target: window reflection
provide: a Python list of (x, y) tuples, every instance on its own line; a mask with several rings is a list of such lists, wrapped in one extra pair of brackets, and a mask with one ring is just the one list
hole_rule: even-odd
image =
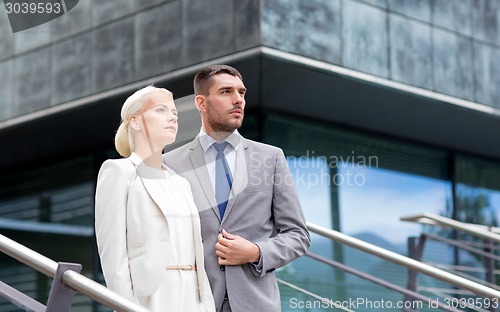
[(405, 249), (407, 238), (411, 236), (418, 236), (422, 229), (420, 225), (400, 221), (400, 217), (427, 212), (445, 216), (447, 204), (451, 198), (451, 183), (443, 180), (378, 168), (361, 168), (345, 163), (339, 168), (341, 172), (349, 172), (354, 175), (362, 176), (364, 183), (360, 185), (345, 184), (339, 186), (340, 200), (340, 222), (342, 232), (357, 237), (361, 236), (368, 242), (380, 244), (391, 250), (400, 252)]
[[(407, 237), (421, 234), (422, 227), (417, 224), (399, 221), (401, 216), (427, 212), (446, 215), (451, 204), (451, 182), (448, 178), (447, 159), (448, 155), (443, 151), (410, 144), (406, 142), (385, 140), (377, 137), (331, 128), (296, 120), (270, 116), (265, 125), (265, 142), (281, 147), (288, 156), (288, 162), (307, 221), (331, 228), (401, 254), (407, 254)], [(277, 276), (317, 295), (336, 300), (355, 298), (402, 300), (402, 295), (355, 276), (333, 268), (307, 257), (302, 257), (277, 272)], [(330, 259), (406, 288), (407, 270), (401, 267), (311, 233), (312, 243), (310, 251)], [(289, 287), (280, 285), (283, 308), (286, 312), (292, 298), (312, 299), (311, 297)], [(453, 249), (440, 248), (441, 253), (446, 253), (448, 259), (453, 259)]]
[(311, 222), (328, 228), (332, 227), (330, 200), (330, 187), (331, 183), (330, 172), (325, 158), (317, 157), (299, 157), (289, 156), (287, 158), (289, 167), (294, 179), (295, 186), (297, 190), (300, 201), (303, 208), (306, 220)]
[[(444, 180), (349, 162), (341, 161), (332, 166), (325, 157), (288, 157), (288, 163), (292, 172), (306, 219), (313, 223), (331, 228), (335, 228), (347, 234), (401, 254), (407, 254), (407, 239), (411, 236), (418, 236), (422, 230), (421, 225), (399, 221), (400, 216), (429, 212), (445, 216), (451, 197), (451, 183)], [(342, 300), (348, 298), (366, 298), (370, 300), (402, 300), (401, 295), (354, 276), (332, 268), (308, 258), (304, 257), (292, 263), (293, 270), (280, 271), (279, 276), (288, 281), (291, 280), (316, 294), (336, 300)], [(401, 286), (406, 287), (407, 269), (351, 248), (335, 244), (331, 241), (311, 232), (312, 243), (310, 251), (324, 256)], [(453, 249), (431, 243), (432, 251), (439, 249), (439, 257), (448, 259), (452, 263)], [(282, 287), (285, 301), (300, 295)], [(422, 284), (437, 286), (432, 279)], [(334, 211), (335, 205), (339, 211)]]

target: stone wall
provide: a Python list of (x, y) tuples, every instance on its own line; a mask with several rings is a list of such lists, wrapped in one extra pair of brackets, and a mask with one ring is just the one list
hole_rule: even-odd
[(348, 68), (460, 98), (493, 106), (500, 107), (500, 78), (500, 1), (494, 0), (312, 0), (305, 1), (288, 0), (262, 1), (262, 41), (264, 45), (342, 66)]

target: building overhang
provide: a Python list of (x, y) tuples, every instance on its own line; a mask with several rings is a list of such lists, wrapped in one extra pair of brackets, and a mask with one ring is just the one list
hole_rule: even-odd
[(29, 162), (58, 155), (76, 153), (107, 146), (112, 147), (114, 134), (119, 122), (120, 108), (126, 97), (138, 88), (151, 84), (166, 87), (173, 91), (176, 100), (182, 98), (181, 105), (179, 142), (187, 140), (199, 131), (199, 119), (192, 101), (192, 78), (195, 72), (207, 65), (224, 63), (232, 65), (241, 71), (248, 89), (247, 102), (248, 109), (257, 108), (267, 109), (291, 114), (346, 127), (364, 130), (402, 139), (435, 146), (454, 151), (500, 160), (500, 142), (494, 138), (500, 131), (500, 110), (489, 106), (464, 100), (392, 81), (266, 47), (257, 47), (151, 78), (26, 115), (0, 122), (0, 139), (7, 151), (0, 154), (0, 167)]
[(390, 136), (436, 146), (450, 150), (500, 160), (500, 140), (495, 140), (496, 135), (500, 130), (500, 109), (392, 81), (318, 61), (280, 51), (266, 49), (262, 63), (262, 89), (263, 106), (269, 108), (353, 128), (365, 130)]

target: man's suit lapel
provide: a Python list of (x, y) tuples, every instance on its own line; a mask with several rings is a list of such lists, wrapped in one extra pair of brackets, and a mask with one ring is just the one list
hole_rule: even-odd
[(222, 222), (224, 221), (231, 211), (234, 205), (237, 195), (241, 193), (244, 190), (248, 183), (247, 168), (247, 153), (248, 145), (246, 140), (242, 136), (241, 138), (240, 145), (236, 152), (236, 160), (235, 171), (233, 174), (233, 182), (229, 200), (227, 204), (225, 213)]
[(199, 136), (192, 143), (190, 150), (189, 157), (197, 178), (202, 188), (206, 198), (210, 206), (216, 215), (220, 218), (220, 216), (212, 184), (207, 168), (205, 160), (204, 153), (203, 149), (199, 141)]

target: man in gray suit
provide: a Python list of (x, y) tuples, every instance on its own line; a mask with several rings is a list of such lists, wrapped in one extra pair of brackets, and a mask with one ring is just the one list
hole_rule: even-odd
[(283, 153), (279, 148), (245, 139), (236, 131), (243, 123), (246, 91), (241, 74), (235, 69), (226, 65), (212, 65), (197, 73), (194, 80), (195, 104), (201, 115), (202, 127), (198, 136), (191, 142), (164, 155), (164, 163), (189, 181), (200, 216), (205, 257), (205, 265), (214, 297), (217, 311), (247, 312), (252, 311), (281, 311), (279, 291), (274, 271), (304, 254), (310, 245), (310, 239), (290, 171)]

